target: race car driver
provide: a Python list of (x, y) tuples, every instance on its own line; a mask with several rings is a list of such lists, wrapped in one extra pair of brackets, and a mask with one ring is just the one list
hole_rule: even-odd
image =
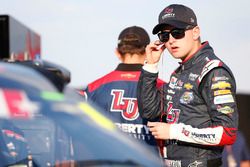
[[(138, 85), (138, 104), (140, 113), (142, 117), (150, 120), (159, 119), (158, 123), (153, 121), (148, 123), (150, 130), (155, 138), (164, 140), (165, 145), (162, 149), (162, 153), (165, 160), (166, 166), (173, 166), (177, 167), (188, 166), (221, 166), (221, 155), (224, 145), (228, 145), (233, 144), (236, 139), (236, 134), (238, 123), (238, 115), (235, 95), (236, 93), (236, 83), (233, 74), (227, 65), (215, 55), (212, 48), (208, 42), (201, 43), (200, 34), (200, 29), (197, 23), (196, 16), (192, 9), (186, 6), (178, 4), (172, 4), (163, 9), (159, 16), (159, 23), (153, 28), (153, 34), (158, 34), (159, 40), (149, 44), (146, 49), (146, 61), (141, 74)], [(158, 76), (157, 64), (162, 53), (166, 48), (174, 58), (181, 60), (179, 67), (172, 73), (169, 83), (165, 85), (163, 94), (158, 91), (155, 84)], [(164, 109), (161, 109), (161, 103), (164, 103)]]

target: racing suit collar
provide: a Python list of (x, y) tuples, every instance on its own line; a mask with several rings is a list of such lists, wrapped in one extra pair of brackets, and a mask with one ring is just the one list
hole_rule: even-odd
[(118, 71), (141, 71), (143, 65), (141, 64), (130, 64), (120, 63), (115, 70)]
[(190, 57), (190, 58), (182, 62), (179, 62), (180, 66), (182, 66), (181, 70), (182, 68), (182, 70), (191, 68), (193, 65), (194, 64), (195, 64), (200, 56), (205, 52), (206, 52), (207, 49), (211, 50), (212, 48), (210, 46), (208, 41), (204, 42), (203, 42), (200, 48), (191, 56)]

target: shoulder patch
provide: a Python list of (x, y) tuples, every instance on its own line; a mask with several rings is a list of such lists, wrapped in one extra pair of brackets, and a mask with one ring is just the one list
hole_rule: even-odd
[(213, 69), (217, 67), (222, 66), (222, 62), (219, 60), (212, 60), (210, 61), (204, 66), (200, 75), (198, 78), (198, 83), (200, 83), (206, 74)]

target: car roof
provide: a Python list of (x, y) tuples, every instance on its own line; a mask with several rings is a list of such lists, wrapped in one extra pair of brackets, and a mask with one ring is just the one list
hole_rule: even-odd
[(47, 91), (57, 91), (57, 90), (53, 84), (50, 83), (48, 79), (36, 71), (31, 68), (26, 67), (21, 65), (15, 64), (10, 63), (0, 62), (0, 87), (11, 88), (15, 88), (22, 89), (27, 91), (31, 91), (32, 89), (35, 91), (42, 91), (40, 90)]

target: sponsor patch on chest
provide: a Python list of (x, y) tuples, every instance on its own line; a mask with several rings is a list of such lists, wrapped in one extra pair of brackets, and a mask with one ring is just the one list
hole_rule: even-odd
[(180, 103), (185, 104), (189, 104), (192, 100), (193, 102), (194, 97), (193, 92), (189, 92), (187, 91), (185, 92), (184, 92), (180, 99)]

